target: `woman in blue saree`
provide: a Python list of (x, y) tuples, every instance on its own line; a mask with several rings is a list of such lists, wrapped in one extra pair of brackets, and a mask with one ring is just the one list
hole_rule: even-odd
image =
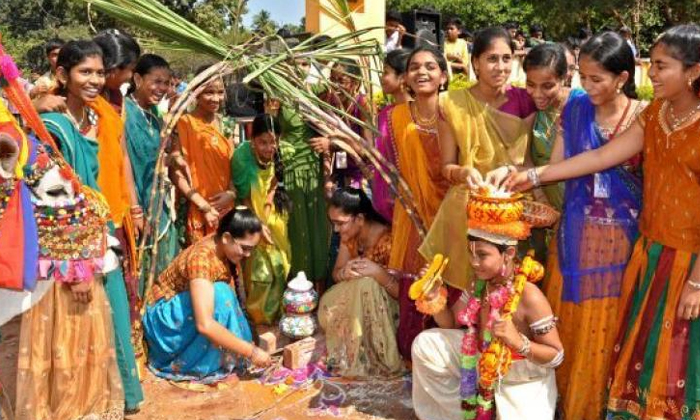
[(270, 356), (252, 343), (252, 332), (235, 292), (236, 276), (234, 267), (253, 252), (261, 237), (262, 223), (248, 207), (237, 207), (222, 218), (215, 233), (204, 238), (183, 251), (160, 276), (147, 297), (147, 307), (143, 318), (144, 334), (148, 347), (148, 365), (152, 372), (159, 377), (176, 381), (194, 381), (198, 383), (209, 384), (218, 382), (248, 366), (248, 360), (257, 366), (269, 366)]
[[(561, 396), (561, 407), (567, 419), (599, 418), (604, 407), (606, 382), (615, 337), (622, 278), (637, 234), (637, 218), (641, 204), (641, 168), (637, 160), (602, 172), (566, 181), (561, 220), (557, 238), (557, 252), (551, 252), (547, 270), (551, 274), (544, 286), (545, 293), (560, 321), (559, 332), (568, 354), (557, 371), (558, 388)], [(634, 58), (624, 42), (616, 34), (604, 33), (593, 38), (583, 46), (581, 53), (581, 78), (585, 90), (573, 90), (562, 113), (561, 129), (555, 141), (551, 161), (556, 162), (611, 143), (634, 122), (645, 105), (635, 99), (634, 78)]]
[[(171, 71), (166, 60), (159, 56), (151, 54), (141, 56), (135, 68), (132, 87), (133, 91), (125, 100), (126, 114), (125, 129), (126, 145), (130, 160), (139, 204), (145, 212), (144, 219), (150, 221), (154, 220), (156, 214), (149, 214), (152, 204), (152, 190), (156, 165), (160, 146), (160, 133), (162, 121), (158, 115), (156, 106), (167, 92), (170, 84)], [(158, 227), (150, 235), (144, 257), (141, 262), (141, 275), (138, 292), (141, 299), (144, 295), (144, 288), (151, 264), (151, 249), (155, 240), (159, 241), (156, 268), (156, 276), (160, 274), (175, 257), (180, 250), (177, 232), (174, 223), (175, 212), (171, 193), (172, 187), (166, 178), (166, 187), (161, 191), (156, 191), (155, 199), (163, 201)]]

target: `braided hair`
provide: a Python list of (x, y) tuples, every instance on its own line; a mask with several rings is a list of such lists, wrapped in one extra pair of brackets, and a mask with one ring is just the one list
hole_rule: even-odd
[[(289, 213), (292, 209), (292, 201), (284, 185), (284, 165), (282, 161), (279, 146), (275, 152), (273, 159), (274, 170), (277, 183), (273, 199), (273, 203), (277, 212), (282, 213)], [(265, 133), (272, 133), (277, 140), (281, 131), (279, 122), (276, 118), (269, 114), (260, 114), (255, 117), (252, 126), (252, 137), (254, 138)]]

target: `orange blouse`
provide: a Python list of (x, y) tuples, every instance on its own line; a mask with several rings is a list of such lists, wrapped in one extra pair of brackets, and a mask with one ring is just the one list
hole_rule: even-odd
[[(208, 200), (219, 193), (229, 190), (231, 182), (230, 162), (233, 154), (233, 144), (214, 126), (190, 114), (180, 118), (177, 125), (177, 130), (183, 156), (189, 166), (192, 178), (193, 188), (204, 198)], [(189, 239), (192, 244), (215, 230), (206, 225), (204, 217), (196, 206), (190, 206), (187, 221), (187, 230)]]
[(640, 224), (640, 230), (645, 236), (666, 246), (690, 252), (700, 252), (700, 119), (672, 132), (665, 121), (664, 100), (654, 100), (640, 115), (639, 120), (644, 128), (644, 179), (643, 202)]
[[(363, 257), (383, 267), (387, 267), (389, 262), (391, 251), (392, 238), (391, 231), (387, 230), (377, 241), (371, 249), (365, 252)], [(348, 243), (347, 246), (351, 259), (357, 258), (361, 256), (358, 249), (358, 241), (353, 241), (355, 242)]]
[(179, 254), (161, 274), (153, 286), (151, 295), (149, 299), (149, 305), (163, 298), (167, 300), (182, 292), (189, 290), (190, 281), (197, 279), (205, 279), (214, 282), (222, 281), (230, 282), (232, 278), (228, 265), (217, 256), (214, 243), (210, 236), (191, 246)]

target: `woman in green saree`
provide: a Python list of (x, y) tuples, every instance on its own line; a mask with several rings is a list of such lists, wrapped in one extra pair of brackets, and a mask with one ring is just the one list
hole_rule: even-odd
[(245, 282), (247, 297), (247, 310), (255, 324), (272, 324), (276, 322), (281, 312), (281, 301), (290, 269), (291, 255), (291, 248), (287, 230), (287, 224), (292, 203), (283, 186), (283, 167), (280, 161), (278, 147), (280, 128), (278, 121), (267, 113), (256, 117), (252, 123), (252, 139), (242, 144), (235, 152), (232, 161), (232, 180), (236, 189), (239, 203), (250, 207), (263, 223), (263, 240), (243, 263), (243, 275)]
[[(97, 100), (104, 85), (105, 76), (101, 49), (93, 41), (71, 41), (64, 46), (60, 52), (57, 67), (57, 76), (63, 93), (66, 97), (66, 113), (47, 113), (40, 115), (48, 130), (55, 139), (66, 161), (74, 170), (84, 185), (99, 191), (98, 180), (99, 165), (98, 154), (103, 144), (97, 142), (97, 136), (100, 129), (106, 130), (112, 128), (104, 126), (110, 121), (100, 118), (89, 106)], [(104, 287), (111, 305), (116, 355), (125, 396), (127, 411), (136, 411), (143, 400), (143, 393), (137, 372), (133, 347), (131, 341), (131, 329), (129, 313), (129, 307), (122, 269), (118, 268), (105, 274)], [(114, 235), (114, 224), (110, 222), (110, 234)]]
[[(156, 165), (160, 146), (160, 133), (162, 121), (157, 112), (157, 105), (167, 92), (170, 82), (171, 71), (166, 60), (159, 56), (145, 53), (138, 61), (134, 71), (131, 94), (125, 99), (126, 114), (125, 129), (126, 145), (131, 163), (138, 200), (145, 213), (145, 220), (152, 221), (156, 215), (148, 213), (152, 205), (152, 190)], [(180, 251), (177, 232), (174, 223), (175, 214), (171, 184), (166, 178), (166, 188), (156, 192), (154, 199), (163, 201), (162, 212), (159, 218), (159, 225), (155, 231), (150, 232), (144, 259), (142, 257), (139, 287), (140, 299), (144, 298), (144, 289), (151, 265), (151, 249), (155, 241), (159, 241), (156, 268), (156, 278), (168, 265)]]

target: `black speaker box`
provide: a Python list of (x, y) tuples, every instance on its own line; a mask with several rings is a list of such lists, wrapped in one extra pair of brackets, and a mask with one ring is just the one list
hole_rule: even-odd
[(441, 20), (441, 14), (437, 12), (424, 10), (412, 10), (414, 11), (402, 13), (403, 23), (406, 29), (407, 33), (403, 38), (402, 47), (410, 49), (420, 46), (432, 46), (439, 49), (442, 49), (443, 36)]

